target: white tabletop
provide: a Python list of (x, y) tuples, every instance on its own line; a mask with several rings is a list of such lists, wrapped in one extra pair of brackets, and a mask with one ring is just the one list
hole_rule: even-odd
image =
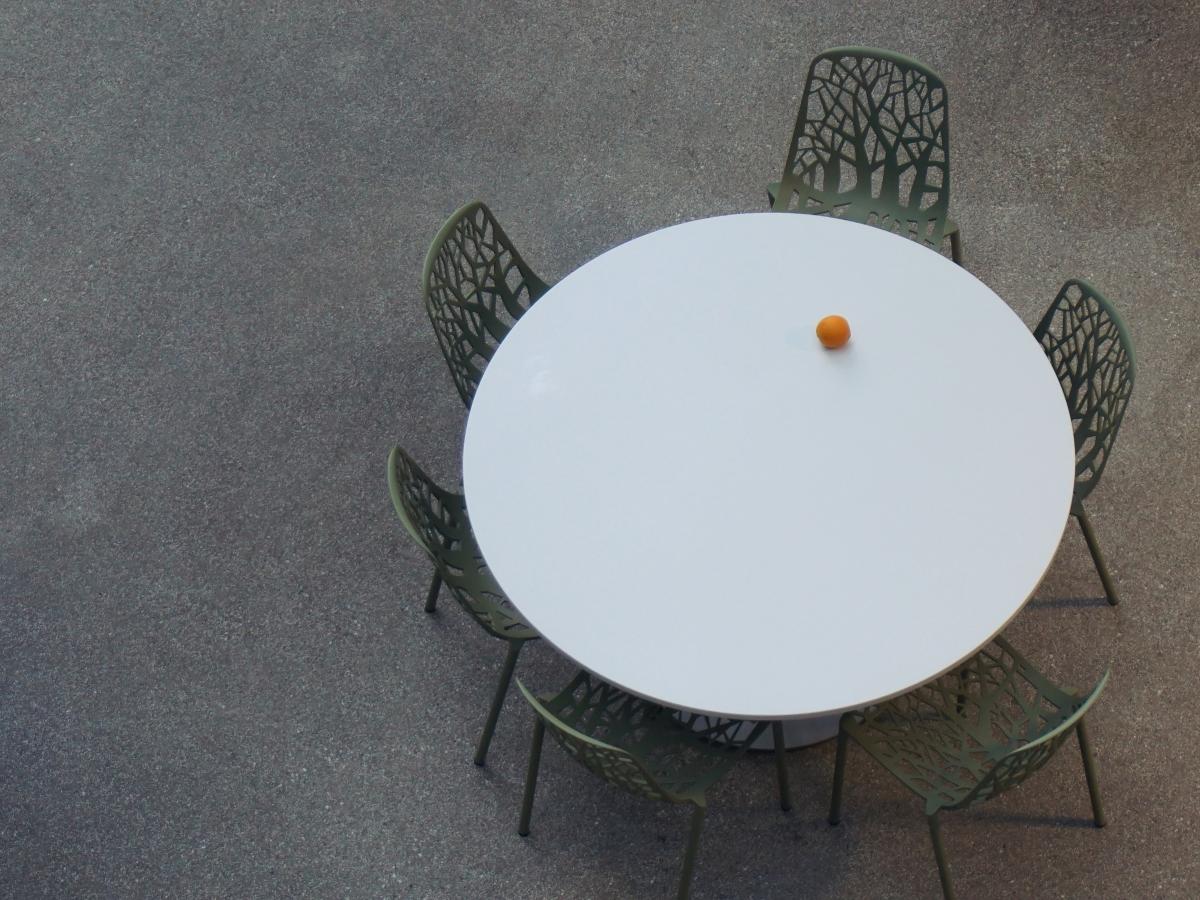
[[(800, 719), (861, 707), (925, 683), (984, 645), (1016, 614), (1039, 583), (1061, 539), (1073, 490), (1074, 444), (1065, 402), (1052, 370), (1024, 324), (991, 290), (963, 269), (914, 242), (865, 226), (814, 215), (763, 213), (710, 218), (664, 229), (611, 249), (563, 279), (522, 318), (490, 363), (472, 405), (465, 436), (464, 479), (469, 515), (484, 555), (505, 592), (548, 641), (582, 666), (629, 691), (673, 707), (753, 719)], [(854, 335), (846, 349), (825, 351), (814, 336), (815, 322), (832, 312), (848, 318)]]

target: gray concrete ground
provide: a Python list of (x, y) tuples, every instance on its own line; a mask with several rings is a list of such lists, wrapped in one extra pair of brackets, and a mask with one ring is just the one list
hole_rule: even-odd
[[(0, 894), (16, 897), (669, 897), (676, 877), (687, 814), (615, 793), (549, 750), (531, 839), (514, 835), (530, 716), (510, 698), (486, 771), (468, 761), (503, 651), (450, 604), (433, 618), (420, 611), (428, 567), (394, 522), (383, 479), (386, 448), (400, 441), (445, 482), (456, 481), (464, 417), (418, 300), (419, 265), (436, 227), (464, 200), (486, 198), (535, 266), (556, 279), (608, 247), (657, 227), (711, 214), (762, 209), (764, 183), (779, 174), (808, 60), (824, 46), (855, 42), (893, 47), (925, 60), (943, 74), (952, 95), (953, 214), (963, 223), (968, 266), (1032, 324), (1066, 276), (1089, 277), (1121, 305), (1137, 345), (1140, 378), (1117, 452), (1091, 507), (1126, 601), (1107, 608), (1074, 526), (1042, 588), (1008, 634), (1062, 681), (1083, 687), (1111, 662), (1115, 675), (1092, 720), (1111, 827), (1090, 829), (1083, 777), (1071, 746), (1023, 790), (946, 821), (945, 837), (963, 896), (1197, 897), (1197, 650), (1197, 337), (1200, 108), (1193, 63), (1200, 30), (1197, 2), (709, 3), (303, 3), (11, 3), (0, 8), (0, 296), (3, 300), (0, 549)], [(937, 897), (936, 872), (918, 805), (861, 754), (853, 755), (844, 826), (824, 825), (833, 746), (790, 754), (797, 808), (785, 817), (774, 806), (770, 759), (747, 760), (714, 795), (695, 884), (698, 897)], [(552, 687), (568, 670), (545, 646), (531, 649), (520, 674), (538, 688)]]

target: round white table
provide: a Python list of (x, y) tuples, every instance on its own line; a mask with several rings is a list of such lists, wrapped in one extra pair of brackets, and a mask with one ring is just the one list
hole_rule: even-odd
[[(506, 593), (545, 639), (584, 668), (631, 692), (671, 707), (754, 720), (810, 720), (788, 733), (789, 744), (811, 742), (836, 733), (836, 714), (903, 693), (950, 669), (1000, 632), (1033, 593), (1057, 549), (1068, 515), (1075, 469), (1072, 429), (1059, 384), (1039, 345), (1008, 305), (970, 273), (916, 243), (867, 226), (816, 216), (764, 213), (709, 218), (660, 230), (611, 249), (563, 279), (521, 319), (490, 362), (471, 408), (465, 436), (464, 480), (469, 516), (484, 555)], [(817, 320), (833, 312), (849, 319), (853, 339), (841, 350), (824, 350), (813, 333)]]

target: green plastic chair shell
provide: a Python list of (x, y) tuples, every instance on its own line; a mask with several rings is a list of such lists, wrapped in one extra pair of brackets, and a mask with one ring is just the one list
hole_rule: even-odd
[[(518, 679), (518, 686), (536, 715), (518, 834), (528, 836), (544, 734), (549, 731), (557, 744), (571, 757), (599, 777), (638, 797), (692, 806), (691, 825), (678, 892), (680, 898), (688, 897), (706, 806), (705, 794), (730, 768), (767, 725), (673, 710), (637, 697), (609, 684), (582, 670), (556, 695), (534, 696)], [(791, 809), (784, 766), (781, 724), (773, 722), (776, 761), (782, 809)]]
[(1105, 819), (1084, 717), (1107, 683), (1107, 671), (1088, 694), (1078, 696), (1054, 684), (1021, 656), (1002, 638), (996, 638), (991, 645), (947, 674), (900, 697), (841, 717), (829, 822), (836, 825), (839, 820), (848, 741), (851, 737), (923, 802), (944, 894), (948, 898), (955, 896), (940, 835), (939, 814), (944, 811), (968, 809), (1019, 785), (1045, 765), (1073, 732), (1080, 747), (1096, 827), (1104, 827)]
[(1034, 330), (1062, 386), (1072, 420), (1076, 450), (1076, 474), (1072, 513), (1077, 519), (1110, 604), (1115, 605), (1120, 601), (1082, 502), (1098, 484), (1111, 453), (1132, 392), (1135, 373), (1135, 355), (1126, 327), (1110, 302), (1087, 282), (1075, 278), (1066, 282)]
[(781, 181), (768, 186), (768, 200), (774, 210), (833, 215), (908, 236), (938, 251), (949, 237), (954, 262), (963, 263), (959, 227), (947, 218), (950, 186), (948, 96), (942, 79), (923, 63), (892, 51), (863, 47), (838, 47), (819, 53), (810, 66)]
[(434, 564), (434, 576), (425, 606), (426, 612), (434, 612), (440, 588), (443, 583), (467, 613), (490, 635), (508, 641), (508, 651), (474, 759), (476, 765), (483, 766), (520, 651), (526, 642), (539, 637), (538, 632), (522, 618), (492, 576), (472, 533), (462, 496), (444, 490), (436, 485), (400, 447), (394, 447), (388, 456), (388, 482), (393, 504), (403, 527)]
[(484, 370), (502, 340), (525, 311), (550, 288), (526, 264), (487, 206), (477, 200), (456, 211), (439, 231), (428, 252), (422, 274), (422, 289), (426, 310), (454, 382), (466, 406), (470, 406)]

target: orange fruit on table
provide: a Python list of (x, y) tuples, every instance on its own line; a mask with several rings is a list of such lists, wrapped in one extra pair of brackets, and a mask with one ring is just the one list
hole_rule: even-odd
[(835, 349), (843, 347), (850, 339), (851, 333), (848, 321), (840, 315), (829, 315), (821, 319), (816, 326), (816, 334), (823, 346), (828, 349)]

